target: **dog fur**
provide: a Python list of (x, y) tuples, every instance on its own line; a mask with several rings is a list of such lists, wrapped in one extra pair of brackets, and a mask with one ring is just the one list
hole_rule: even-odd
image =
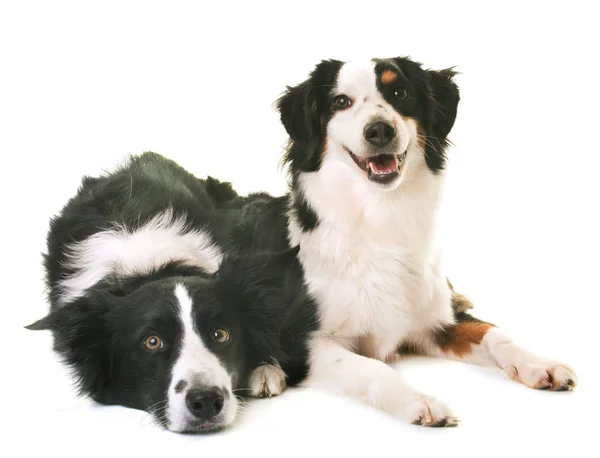
[(51, 222), (44, 261), (51, 309), (48, 315), (27, 328), (53, 331), (55, 349), (72, 371), (79, 392), (103, 404), (116, 404), (151, 412), (159, 423), (174, 432), (202, 432), (218, 430), (233, 423), (237, 416), (240, 396), (272, 396), (306, 378), (309, 334), (317, 327), (316, 305), (308, 293), (295, 248), (271, 252), (253, 250), (237, 251), (229, 247), (253, 239), (252, 217), (262, 205), (262, 195), (245, 197), (236, 207), (223, 210), (221, 206), (236, 196), (230, 186), (213, 179), (199, 180), (177, 164), (157, 154), (147, 153), (130, 159), (123, 167), (99, 177), (85, 177), (76, 195)]

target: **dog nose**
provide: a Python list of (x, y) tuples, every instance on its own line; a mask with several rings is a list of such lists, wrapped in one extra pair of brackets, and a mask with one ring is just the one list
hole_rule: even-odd
[(223, 407), (224, 401), (223, 391), (219, 388), (213, 387), (207, 390), (205, 389), (193, 389), (188, 392), (186, 396), (186, 403), (191, 413), (197, 418), (208, 419), (220, 413)]
[(382, 147), (386, 145), (391, 142), (394, 137), (396, 132), (394, 126), (386, 122), (382, 121), (378, 121), (367, 125), (364, 132), (364, 136), (367, 141), (373, 145), (378, 147)]

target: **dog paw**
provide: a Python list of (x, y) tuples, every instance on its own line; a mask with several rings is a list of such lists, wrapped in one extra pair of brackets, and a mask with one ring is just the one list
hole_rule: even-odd
[(409, 419), (412, 424), (430, 427), (450, 427), (457, 426), (460, 421), (443, 402), (429, 396), (421, 396), (407, 404), (407, 410)]
[(530, 359), (504, 369), (510, 378), (534, 389), (556, 391), (570, 391), (574, 389), (577, 383), (577, 379), (573, 369), (568, 365), (555, 362), (538, 359)]
[(278, 366), (268, 364), (264, 364), (257, 367), (252, 373), (250, 377), (250, 390), (253, 397), (270, 397), (278, 395), (282, 393), (286, 387), (286, 376), (282, 369)]

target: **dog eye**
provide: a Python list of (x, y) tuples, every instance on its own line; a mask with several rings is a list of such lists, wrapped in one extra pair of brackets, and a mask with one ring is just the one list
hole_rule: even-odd
[(153, 335), (152, 336), (148, 336), (144, 341), (144, 345), (147, 350), (151, 351), (155, 351), (163, 347), (163, 343), (159, 336)]
[(344, 95), (340, 95), (335, 97), (334, 102), (334, 108), (341, 110), (349, 108), (352, 104), (352, 102), (349, 97), (348, 97)]
[(213, 338), (217, 343), (221, 344), (226, 343), (229, 339), (229, 334), (226, 330), (220, 329), (216, 329), (213, 334)]
[(396, 89), (394, 92), (395, 97), (400, 100), (406, 100), (408, 97), (408, 92), (404, 89)]

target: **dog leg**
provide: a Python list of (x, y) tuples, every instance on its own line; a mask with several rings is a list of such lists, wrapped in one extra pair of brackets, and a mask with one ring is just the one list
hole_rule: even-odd
[(577, 379), (573, 369), (566, 364), (533, 354), (515, 343), (495, 326), (477, 319), (464, 310), (471, 308), (465, 305), (466, 297), (453, 292), (453, 304), (455, 319), (455, 323), (435, 332), (430, 340), (420, 349), (433, 356), (442, 357), (474, 364), (486, 366), (496, 366), (502, 368), (511, 379), (519, 382), (531, 388), (556, 391), (563, 391), (572, 390), (576, 385)]
[(304, 384), (305, 386), (324, 390), (352, 398), (414, 424), (434, 427), (458, 425), (458, 420), (444, 403), (434, 398), (415, 391), (405, 383), (400, 375), (384, 362), (359, 355), (346, 348), (341, 342), (329, 336), (317, 336), (311, 343), (311, 366), (309, 375)]
[(276, 363), (274, 364), (263, 364), (257, 367), (252, 373), (249, 380), (251, 395), (255, 397), (272, 397), (280, 394), (286, 389), (286, 375), (279, 365)]

